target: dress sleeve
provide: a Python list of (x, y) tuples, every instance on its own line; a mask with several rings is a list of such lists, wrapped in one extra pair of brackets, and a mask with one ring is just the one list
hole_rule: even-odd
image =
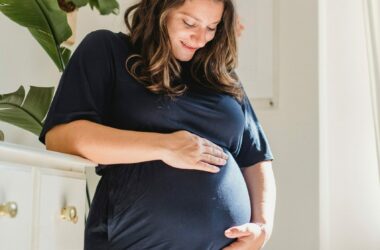
[(112, 32), (105, 30), (99, 30), (90, 33), (82, 40), (70, 59), (60, 79), (56, 92), (49, 110), (39, 137), (40, 141), (45, 144), (45, 134), (52, 128), (57, 125), (71, 122), (71, 121), (83, 119), (99, 123), (103, 123), (104, 116), (110, 101), (115, 75), (113, 64), (112, 53), (109, 41)]
[(259, 162), (269, 160), (274, 160), (269, 143), (262, 127), (258, 120), (256, 115), (250, 102), (245, 92), (241, 105), (244, 116), (244, 129), (241, 136), (239, 140), (240, 147), (235, 157), (235, 159), (238, 164), (240, 168), (250, 167)]

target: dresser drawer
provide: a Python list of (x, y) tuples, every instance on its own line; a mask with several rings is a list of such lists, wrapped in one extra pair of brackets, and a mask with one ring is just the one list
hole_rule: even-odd
[[(40, 197), (38, 222), (39, 232), (37, 239), (37, 248), (41, 250), (59, 250), (57, 249), (68, 250), (83, 249), (84, 237), (84, 224), (86, 195), (85, 190), (86, 182), (83, 175), (69, 174), (53, 172), (43, 172), (39, 177), (39, 183)], [(62, 218), (62, 208), (68, 208), (66, 216), (66, 219)], [(76, 211), (77, 222), (73, 213), (70, 222), (69, 217), (70, 212)]]
[[(1, 238), (0, 243), (0, 249), (31, 249), (32, 211), (33, 213), (33, 183), (32, 168), (16, 164), (1, 162), (0, 160), (0, 204), (3, 214), (0, 218), (0, 234)], [(11, 204), (8, 202), (12, 202), (12, 208), (17, 207), (17, 212), (14, 217), (10, 217), (5, 210)]]

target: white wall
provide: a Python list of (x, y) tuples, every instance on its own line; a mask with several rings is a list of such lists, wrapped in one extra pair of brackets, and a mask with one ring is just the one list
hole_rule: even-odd
[(276, 1), (277, 8), (275, 13), (277, 26), (276, 36), (278, 49), (277, 77), (279, 88), (279, 107), (274, 110), (259, 110), (258, 115), (271, 143), (275, 156), (274, 167), (277, 183), (277, 209), (274, 230), (272, 237), (266, 248), (270, 250), (312, 250), (319, 249), (318, 228), (319, 209), (318, 194), (319, 143), (318, 138), (319, 125), (318, 120), (318, 35), (318, 0), (287, 0), (285, 1)]
[(321, 188), (321, 201), (324, 208), (321, 218), (322, 225), (321, 230), (323, 250), (380, 250), (380, 193), (376, 153), (375, 136), (371, 106), (369, 76), (363, 14), (362, 1), (352, 0), (340, 0), (336, 1), (322, 0), (320, 7), (320, 16), (321, 24), (320, 28), (321, 42), (320, 58), (321, 78), (320, 84), (321, 88), (321, 123), (324, 130), (321, 130)]

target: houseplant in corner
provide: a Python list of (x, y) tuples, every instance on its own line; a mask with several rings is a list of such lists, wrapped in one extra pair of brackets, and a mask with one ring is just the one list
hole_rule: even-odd
[[(70, 27), (68, 21), (68, 17), (75, 17), (75, 14), (78, 9), (89, 4), (92, 9), (96, 8), (103, 16), (112, 13), (117, 15), (119, 8), (117, 0), (11, 0), (0, 0), (0, 12), (16, 23), (28, 29), (33, 37), (34, 37), (54, 63), (59, 71), (63, 72), (72, 52), (63, 44), (69, 45), (73, 43), (75, 39), (75, 30)], [(0, 120), (6, 122), (37, 135), (39, 135), (44, 123), (44, 119), (51, 103), (54, 91), (54, 87), (43, 87), (31, 86), (29, 92), (26, 94), (24, 87), (20, 86), (14, 93), (0, 94)], [(0, 130), (0, 140), (4, 140), (4, 134)]]

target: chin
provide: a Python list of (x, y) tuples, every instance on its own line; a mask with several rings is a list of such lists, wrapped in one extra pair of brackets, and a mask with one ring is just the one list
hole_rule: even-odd
[(189, 53), (186, 51), (185, 51), (181, 48), (177, 48), (173, 51), (174, 55), (174, 56), (177, 60), (185, 62), (189, 61), (193, 58), (195, 53)]
[(181, 58), (183, 61), (188, 61), (192, 60), (195, 55), (195, 51), (194, 53), (181, 53), (178, 55), (180, 59)]
[(193, 58), (188, 58), (184, 59), (180, 58), (178, 59), (177, 57), (177, 61), (178, 60), (182, 62), (187, 62), (191, 60)]
[(175, 56), (176, 59), (180, 61), (185, 62), (189, 61), (194, 57), (192, 56)]

